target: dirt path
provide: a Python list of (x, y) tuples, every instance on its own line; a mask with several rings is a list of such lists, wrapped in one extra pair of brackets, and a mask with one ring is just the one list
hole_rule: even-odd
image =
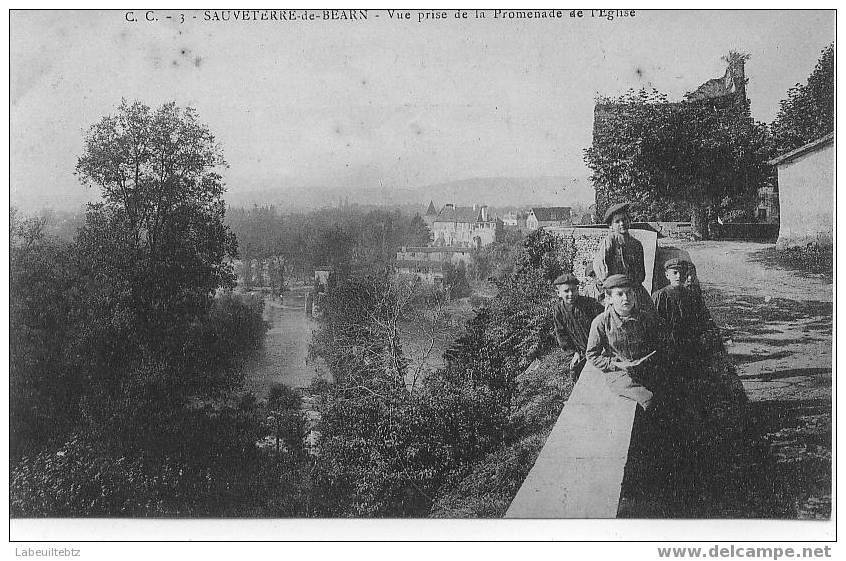
[(831, 512), (832, 340), (833, 284), (821, 276), (808, 275), (772, 267), (764, 257), (770, 245), (749, 242), (684, 242), (661, 240), (662, 245), (671, 245), (687, 250), (696, 265), (705, 297), (715, 321), (723, 329), (727, 346), (752, 403), (751, 412), (758, 433), (769, 446), (773, 463), (774, 489), (786, 509), (781, 515), (802, 518), (829, 518)]

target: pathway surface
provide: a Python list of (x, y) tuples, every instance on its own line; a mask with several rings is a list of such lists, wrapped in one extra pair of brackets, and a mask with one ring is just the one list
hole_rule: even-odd
[(727, 339), (727, 347), (751, 401), (751, 412), (758, 431), (769, 446), (782, 500), (788, 504), (785, 515), (803, 518), (829, 518), (831, 509), (832, 358), (833, 284), (820, 275), (808, 275), (768, 266), (762, 257), (771, 245), (748, 242), (682, 242), (664, 239), (661, 245), (672, 245), (688, 251), (696, 266), (705, 297), (712, 315)]

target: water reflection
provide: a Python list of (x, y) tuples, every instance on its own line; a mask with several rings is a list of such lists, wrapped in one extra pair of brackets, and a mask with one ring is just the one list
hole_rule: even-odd
[(295, 289), (285, 293), (283, 301), (269, 296), (265, 299), (264, 318), (270, 325), (263, 347), (245, 368), (245, 386), (260, 398), (265, 397), (271, 385), (280, 383), (295, 388), (305, 387), (309, 385), (316, 373), (314, 365), (306, 363), (309, 345), (315, 324), (305, 313), (305, 302), (308, 289)]

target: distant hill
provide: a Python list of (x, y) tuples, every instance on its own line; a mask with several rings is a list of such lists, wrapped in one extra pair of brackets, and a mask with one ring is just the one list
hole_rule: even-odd
[(534, 205), (559, 206), (570, 206), (578, 203), (591, 204), (594, 200), (594, 190), (587, 177), (514, 177), (474, 178), (410, 188), (395, 188), (388, 185), (373, 188), (315, 187), (271, 188), (241, 193), (225, 193), (225, 199), (231, 206), (274, 205), (281, 209), (292, 210), (303, 210), (337, 205), (347, 200), (350, 204), (402, 207), (417, 205), (427, 205), (431, 199), (439, 209), (445, 202), (453, 202), (459, 205), (485, 204), (495, 207), (526, 207)]

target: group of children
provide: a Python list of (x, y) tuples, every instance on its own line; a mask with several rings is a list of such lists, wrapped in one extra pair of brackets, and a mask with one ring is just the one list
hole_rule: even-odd
[(644, 287), (644, 253), (641, 243), (629, 234), (630, 221), (627, 203), (611, 207), (604, 217), (610, 231), (595, 253), (592, 266), (596, 276), (579, 295), (579, 280), (572, 274), (563, 274), (554, 281), (559, 297), (554, 312), (554, 334), (560, 346), (570, 355), (569, 370), (575, 382), (588, 362), (602, 373), (609, 387), (616, 394), (635, 401), (640, 406), (634, 421), (618, 516), (695, 516), (712, 512), (712, 508), (743, 493), (743, 471), (750, 461), (746, 412), (747, 395), (723, 346), (719, 331), (705, 306), (692, 262), (682, 258), (669, 259), (662, 265), (669, 285), (651, 295)]
[(579, 294), (579, 280), (572, 274), (561, 275), (554, 281), (559, 298), (554, 311), (554, 333), (559, 346), (570, 355), (569, 369), (574, 382), (588, 362), (604, 373), (609, 387), (620, 395), (634, 400), (647, 411), (659, 397), (671, 394), (674, 386), (685, 378), (697, 375), (708, 355), (722, 345), (718, 329), (710, 317), (695, 280), (695, 269), (689, 261), (679, 258), (670, 259), (663, 266), (669, 285), (650, 296), (642, 284), (645, 277), (643, 246), (630, 233), (629, 205), (625, 203), (610, 207), (604, 216), (610, 231), (595, 253), (593, 267), (602, 296), (600, 300)]

